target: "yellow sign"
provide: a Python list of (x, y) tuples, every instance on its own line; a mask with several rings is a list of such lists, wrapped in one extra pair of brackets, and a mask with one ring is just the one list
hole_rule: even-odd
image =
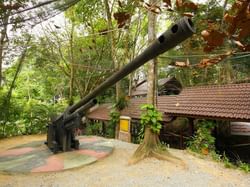
[(119, 132), (118, 139), (123, 141), (130, 142), (131, 142), (130, 126), (131, 118), (128, 116), (120, 116), (120, 120), (119, 127), (120, 127)]
[(127, 119), (120, 119), (120, 131), (129, 132), (129, 120)]

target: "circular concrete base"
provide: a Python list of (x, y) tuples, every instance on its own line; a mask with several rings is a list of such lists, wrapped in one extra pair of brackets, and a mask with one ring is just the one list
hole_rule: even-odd
[(80, 167), (84, 165), (92, 163), (110, 154), (113, 150), (113, 146), (111, 142), (103, 138), (99, 137), (79, 136), (80, 148), (77, 150), (62, 153), (54, 154), (44, 145), (44, 141), (34, 141), (26, 144), (22, 144), (10, 149), (0, 152), (0, 171), (10, 173), (14, 173), (18, 172), (22, 173), (27, 172), (43, 172), (60, 171), (73, 168)]

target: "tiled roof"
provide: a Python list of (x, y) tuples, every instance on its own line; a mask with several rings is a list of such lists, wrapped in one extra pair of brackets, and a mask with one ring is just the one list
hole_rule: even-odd
[[(235, 120), (244, 121), (250, 121), (250, 83), (245, 83), (241, 84), (234, 84), (211, 86), (192, 87), (183, 89), (179, 95), (167, 96), (157, 96), (157, 102), (158, 110), (165, 114), (163, 118), (165, 122), (166, 117), (170, 115), (175, 116), (181, 116), (201, 118), (209, 118), (214, 119), (214, 118)], [(122, 115), (126, 115), (132, 118), (139, 119), (141, 113), (140, 106), (146, 103), (146, 97), (142, 98), (132, 98), (129, 102), (129, 106), (122, 111)], [(109, 110), (106, 105), (106, 108), (104, 107), (99, 108), (95, 113), (91, 115), (92, 119), (101, 119), (107, 120), (108, 116)]]
[(87, 117), (90, 119), (102, 120), (106, 121), (110, 119), (109, 114), (112, 107), (112, 104), (103, 104), (101, 105), (100, 105), (96, 107), (91, 111), (87, 114)]
[(220, 118), (226, 118), (234, 120), (250, 120), (250, 83), (245, 83), (243, 84), (233, 84), (213, 86), (206, 86), (189, 88), (183, 89), (180, 95), (171, 97), (166, 98), (162, 98), (158, 106), (161, 110), (168, 114), (181, 115), (190, 115), (203, 117)]
[(133, 98), (129, 100), (128, 107), (127, 107), (123, 110), (122, 110), (121, 114), (126, 116), (130, 116), (131, 118), (140, 119), (141, 111), (140, 107), (142, 107), (140, 106), (146, 103), (146, 98), (144, 97), (140, 97), (142, 98)]

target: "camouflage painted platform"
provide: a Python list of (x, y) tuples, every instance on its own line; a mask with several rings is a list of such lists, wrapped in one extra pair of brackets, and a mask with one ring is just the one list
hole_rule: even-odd
[(54, 154), (44, 145), (44, 141), (36, 141), (26, 144), (19, 145), (13, 148), (6, 150), (0, 152), (0, 171), (10, 173), (14, 173), (18, 172), (22, 173), (31, 172), (43, 172), (60, 171), (73, 168), (80, 167), (84, 165), (92, 163), (100, 159), (105, 157), (111, 153), (113, 149), (113, 146), (111, 142), (103, 138), (97, 137), (79, 136), (80, 146), (79, 150), (68, 152)]

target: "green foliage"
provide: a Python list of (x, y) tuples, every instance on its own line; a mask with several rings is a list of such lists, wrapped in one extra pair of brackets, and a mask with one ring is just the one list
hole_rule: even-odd
[(210, 153), (209, 153), (213, 160), (217, 161), (218, 162), (222, 161), (222, 155), (219, 154), (215, 151), (210, 151)]
[(237, 165), (239, 168), (247, 173), (249, 173), (250, 171), (250, 164), (244, 163), (241, 161), (240, 160), (237, 164)]
[(167, 151), (169, 148), (169, 144), (168, 144), (165, 142), (161, 142), (159, 145), (161, 150), (163, 151)]
[(140, 125), (139, 132), (135, 139), (135, 141), (133, 143), (139, 144), (143, 142), (142, 141), (144, 140), (145, 129), (145, 126), (144, 125)]
[(73, 7), (67, 10), (65, 16), (71, 20), (73, 22), (80, 24), (88, 23), (91, 19), (91, 18), (95, 20), (98, 17), (102, 17), (100, 9), (103, 8), (102, 2), (98, 0), (94, 0), (90, 1), (86, 0), (81, 0)]
[(17, 79), (16, 84), (12, 92), (12, 96), (8, 103), (7, 95), (9, 87), (9, 83), (11, 82), (12, 78), (16, 68), (13, 66), (5, 71), (5, 74), (7, 78), (6, 83), (0, 90), (0, 137), (4, 137), (28, 134), (46, 133), (46, 124), (50, 121), (50, 117), (55, 115), (63, 111), (66, 106), (66, 101), (62, 99), (56, 103), (53, 100), (54, 95), (56, 95), (57, 83), (61, 81), (57, 79), (59, 75), (54, 72), (55, 68), (45, 65), (38, 65), (36, 60), (28, 54), (27, 59), (27, 63), (23, 66), (22, 71)]
[(86, 135), (101, 135), (102, 133), (102, 123), (100, 122), (95, 122), (91, 123), (91, 122), (87, 124), (86, 129)]
[[(8, 106), (1, 105), (0, 112), (1, 110), (0, 133), (0, 138), (19, 135), (32, 134), (40, 134), (46, 132), (46, 126), (50, 120), (50, 117), (54, 116), (59, 113), (63, 111), (66, 106), (66, 101), (61, 101), (57, 104), (42, 102), (40, 100), (32, 99), (28, 100), (24, 98), (23, 99), (12, 97), (11, 101)], [(2, 100), (5, 97), (1, 97)]]
[(204, 148), (209, 150), (209, 154), (215, 161), (222, 162), (225, 167), (228, 168), (238, 168), (246, 172), (250, 172), (250, 165), (246, 163), (244, 163), (240, 160), (235, 164), (231, 162), (229, 158), (226, 156), (225, 152), (221, 155), (217, 153), (216, 154), (215, 143), (215, 139), (211, 134), (212, 131), (215, 126), (215, 124), (213, 122), (205, 120), (203, 120), (198, 122), (198, 129), (195, 135), (188, 143), (188, 148), (193, 151), (198, 153), (202, 153), (202, 151)]
[(112, 138), (116, 137), (115, 136), (115, 133), (116, 127), (119, 123), (120, 117), (120, 112), (118, 112), (115, 108), (114, 106), (113, 109), (111, 111), (109, 115), (110, 117), (110, 121), (108, 123), (107, 130), (106, 128), (107, 137)]
[(224, 151), (222, 158), (222, 161), (225, 167), (227, 168), (231, 168), (235, 167), (230, 161), (228, 157), (226, 155)]
[(44, 133), (46, 130), (46, 126), (49, 120), (49, 114), (52, 112), (50, 106), (46, 104), (34, 99), (30, 99), (28, 102), (23, 105), (23, 111), (20, 116), (22, 120), (20, 120), (20, 124), (23, 124), (23, 134), (33, 134)]
[(159, 134), (162, 126), (160, 122), (161, 120), (162, 122), (162, 114), (158, 111), (156, 109), (153, 105), (149, 104), (146, 104), (141, 107), (142, 110), (145, 110), (145, 112), (141, 114), (141, 120), (140, 122), (142, 126), (145, 126), (150, 127), (150, 128), (154, 133)]
[(116, 109), (120, 111), (124, 109), (124, 108), (128, 106), (128, 102), (125, 97), (120, 97), (116, 103), (115, 106)]
[(111, 117), (110, 122), (110, 123), (115, 124), (117, 124), (119, 122), (120, 112), (119, 112), (115, 109), (113, 108), (110, 113), (110, 119)]
[(207, 149), (210, 151), (215, 151), (215, 138), (211, 135), (211, 131), (212, 131), (215, 125), (214, 123), (210, 121), (203, 120), (198, 122), (198, 128), (194, 136), (188, 143), (188, 147), (193, 151), (199, 153), (201, 153), (203, 149)]
[(236, 162), (231, 162), (229, 158), (226, 155), (224, 151), (223, 155), (218, 155), (220, 158), (221, 159), (217, 161), (221, 161), (224, 165), (224, 167), (228, 168), (232, 168), (236, 169), (237, 168), (247, 173), (249, 173), (250, 171), (250, 165), (249, 163), (245, 163), (240, 160), (239, 160)]

